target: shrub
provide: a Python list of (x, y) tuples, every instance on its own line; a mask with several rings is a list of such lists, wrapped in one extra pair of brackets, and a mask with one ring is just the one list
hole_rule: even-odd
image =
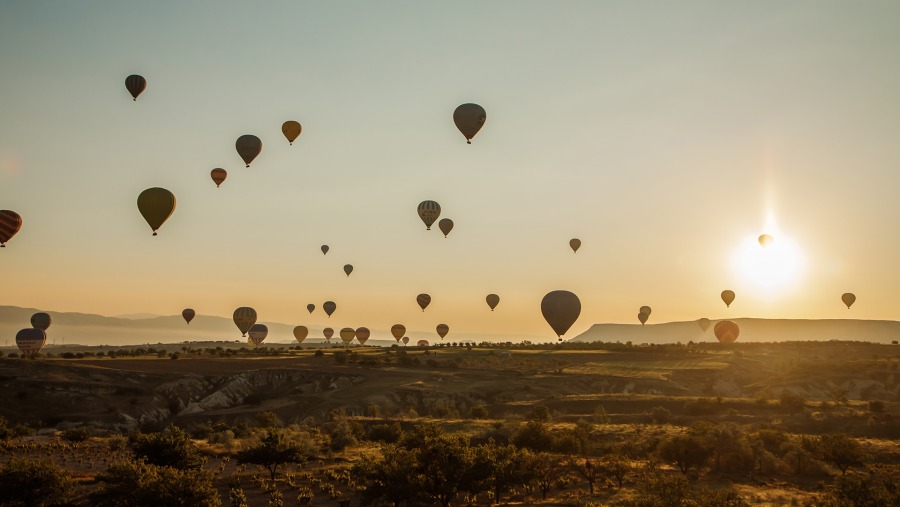
[(51, 463), (31, 460), (14, 458), (5, 465), (0, 471), (0, 491), (3, 497), (0, 501), (0, 505), (22, 505), (28, 507), (38, 507), (46, 505), (60, 504), (66, 502), (71, 494), (73, 488), (72, 481), (67, 471)]
[(212, 485), (211, 473), (198, 470), (183, 470), (166, 466), (157, 466), (139, 461), (131, 461), (112, 465), (97, 477), (97, 481), (103, 484), (90, 495), (90, 505), (97, 507), (137, 507), (156, 506), (179, 507), (221, 507), (221, 500), (217, 491)]
[(651, 408), (650, 415), (652, 421), (658, 424), (664, 424), (670, 422), (672, 419), (672, 414), (670, 410), (666, 408), (661, 406)]
[(142, 434), (137, 436), (132, 444), (132, 449), (136, 458), (145, 460), (151, 465), (176, 468), (181, 470), (200, 469), (205, 461), (199, 452), (199, 448), (185, 431), (175, 426), (171, 426), (161, 433)]

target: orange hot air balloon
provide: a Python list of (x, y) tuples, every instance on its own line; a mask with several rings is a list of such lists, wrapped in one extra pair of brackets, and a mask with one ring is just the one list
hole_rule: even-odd
[(329, 250), (329, 246), (327, 245), (322, 245), (320, 248), (323, 254), (323, 255), (327, 254)]
[(721, 343), (733, 343), (738, 338), (740, 331), (739, 326), (735, 323), (728, 320), (717, 322), (714, 328), (714, 334)]
[(293, 334), (298, 343), (302, 343), (308, 335), (309, 331), (306, 326), (296, 326), (293, 330)]
[(257, 347), (263, 342), (266, 337), (268, 333), (268, 329), (266, 325), (262, 324), (255, 324), (248, 330), (249, 340), (252, 344)]
[(735, 294), (733, 291), (729, 290), (724, 290), (721, 294), (721, 298), (728, 308), (730, 305), (734, 300), (735, 298)]
[(493, 311), (499, 303), (500, 299), (498, 295), (496, 294), (490, 294), (486, 296), (486, 301), (491, 310)]
[(352, 328), (347, 327), (340, 329), (339, 335), (344, 344), (348, 344), (352, 341), (355, 336), (356, 331)]
[(331, 301), (327, 301), (323, 304), (323, 308), (329, 318), (333, 314), (336, 309), (336, 304)]
[(410, 340), (408, 336), (404, 336), (402, 339), (403, 344), (406, 345), (408, 344)]
[(196, 314), (194, 310), (189, 308), (187, 308), (182, 311), (182, 316), (186, 322), (188, 324), (189, 324)]
[(768, 246), (774, 242), (774, 238), (771, 235), (767, 234), (763, 234), (759, 236), (758, 240), (759, 244), (763, 247), (767, 247)]
[(283, 123), (282, 127), (282, 131), (288, 141), (292, 146), (293, 141), (297, 139), (302, 132), (302, 128), (301, 124), (292, 120), (290, 120)]
[(233, 314), (233, 321), (242, 333), (242, 336), (246, 336), (246, 334), (257, 321), (257, 313), (252, 307), (240, 307), (235, 310)]
[(449, 326), (445, 324), (438, 324), (440, 325), (436, 326), (436, 330), (441, 339), (442, 339), (448, 334), (449, 330)]
[(649, 317), (649, 314), (642, 312), (641, 311), (638, 315), (638, 319), (642, 325), (643, 326), (647, 321)]
[(43, 312), (40, 312), (33, 314), (30, 320), (32, 327), (45, 331), (51, 326), (52, 320), (49, 314)]
[(856, 299), (856, 298), (855, 294), (851, 293), (845, 293), (841, 296), (842, 302), (846, 305), (848, 309), (855, 303)]
[(308, 304), (306, 307), (309, 313), (312, 314), (315, 309), (315, 305), (313, 304)]
[(364, 345), (370, 336), (370, 330), (365, 327), (360, 327), (356, 329), (355, 334), (356, 339), (359, 341), (360, 345)]
[(134, 101), (136, 101), (136, 99), (146, 88), (147, 83), (144, 77), (137, 75), (130, 75), (125, 79), (125, 84), (127, 89), (132, 96)]
[(698, 325), (704, 333), (707, 330), (711, 323), (711, 321), (707, 318), (701, 318), (697, 320)]
[(22, 219), (18, 213), (10, 210), (0, 210), (0, 247), (6, 247), (5, 243), (9, 241), (21, 229)]
[(227, 177), (227, 170), (220, 168), (214, 168), (210, 174), (211, 178), (216, 184), (217, 188), (224, 182)]
[(330, 340), (334, 334), (334, 330), (331, 327), (327, 327), (323, 329), (323, 334), (326, 340), (330, 342)]
[(430, 345), (428, 341), (426, 340), (420, 340), (417, 342), (417, 346), (420, 347), (427, 347)]
[(347, 276), (349, 277), (353, 270), (354, 269), (352, 265), (348, 264), (346, 264), (343, 269)]
[(424, 293), (417, 296), (416, 300), (418, 304), (424, 313), (424, 311), (429, 305), (431, 301), (431, 296)]
[(571, 292), (563, 290), (556, 290), (545, 295), (541, 303), (541, 310), (544, 317), (547, 322), (559, 337), (565, 334), (571, 326), (577, 319), (580, 314), (581, 308), (581, 303), (577, 296)]
[(403, 336), (406, 332), (405, 326), (401, 324), (396, 324), (391, 327), (391, 332), (393, 337), (399, 342)]
[(425, 224), (427, 230), (430, 230), (431, 225), (435, 222), (440, 215), (441, 211), (441, 206), (436, 202), (431, 200), (427, 200), (420, 203), (417, 208), (417, 212), (420, 218)]
[(250, 163), (258, 156), (262, 148), (262, 144), (260, 139), (254, 135), (246, 134), (248, 135), (243, 135), (238, 138), (235, 145), (238, 153), (247, 166), (245, 167), (250, 167)]
[(573, 251), (573, 253), (577, 253), (577, 250), (580, 248), (581, 244), (581, 240), (576, 238), (572, 238), (569, 243), (570, 247)]
[(486, 112), (480, 105), (472, 103), (468, 103), (458, 106), (454, 112), (453, 117), (454, 122), (459, 131), (466, 137), (467, 144), (471, 144), (471, 140), (483, 126), (486, 120)]
[(137, 205), (141, 214), (153, 231), (153, 236), (157, 235), (157, 230), (162, 226), (175, 210), (176, 204), (175, 196), (170, 191), (163, 188), (154, 187), (144, 190), (139, 196), (137, 200)]
[(439, 228), (442, 232), (446, 238), (447, 236), (452, 230), (454, 226), (454, 222), (448, 218), (444, 218), (439, 221)]

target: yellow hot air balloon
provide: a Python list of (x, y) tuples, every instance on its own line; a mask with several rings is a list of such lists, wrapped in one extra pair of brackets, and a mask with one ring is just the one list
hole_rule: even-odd
[(5, 247), (5, 243), (9, 241), (20, 229), (22, 224), (22, 217), (17, 213), (10, 210), (0, 210), (0, 247)]
[(238, 138), (235, 145), (238, 153), (245, 163), (246, 167), (250, 167), (250, 163), (258, 156), (262, 148), (262, 144), (260, 139), (254, 135), (246, 134), (248, 135), (243, 135)]
[(246, 336), (246, 334), (257, 321), (257, 313), (252, 307), (240, 307), (235, 310), (233, 314), (233, 320), (237, 327), (242, 332), (242, 336)]
[(649, 317), (649, 314), (642, 312), (641, 311), (638, 315), (638, 319), (642, 325), (643, 326), (647, 321)]
[(648, 316), (651, 315), (652, 311), (651, 307), (647, 306), (641, 306), (639, 310), (640, 313), (646, 313)]
[(577, 250), (580, 248), (581, 244), (581, 240), (576, 238), (572, 238), (569, 243), (570, 247), (573, 251), (573, 253), (577, 253)]
[(217, 188), (224, 182), (227, 177), (227, 170), (220, 168), (216, 168), (211, 171), (210, 175), (212, 180), (217, 184)]
[(544, 317), (547, 322), (559, 337), (565, 334), (571, 326), (577, 319), (580, 314), (581, 308), (581, 303), (577, 296), (571, 292), (563, 290), (556, 290), (545, 295), (541, 303), (541, 310)]
[(448, 334), (449, 330), (449, 326), (445, 324), (438, 324), (440, 325), (436, 326), (436, 330), (441, 339), (442, 339)]
[(358, 341), (360, 345), (364, 345), (370, 336), (370, 330), (365, 327), (361, 327), (356, 329), (355, 336)]
[(442, 232), (446, 238), (449, 233), (450, 233), (454, 226), (454, 222), (448, 218), (444, 218), (439, 221), (439, 228)]
[(456, 126), (465, 137), (468, 144), (471, 144), (471, 140), (477, 134), (484, 124), (486, 120), (486, 112), (480, 105), (472, 103), (466, 103), (457, 107), (453, 115), (453, 119)]
[(728, 320), (717, 322), (714, 328), (714, 334), (721, 343), (733, 343), (738, 338), (740, 331), (739, 326), (735, 323)]
[(293, 334), (298, 343), (302, 343), (308, 335), (309, 331), (306, 326), (296, 326), (293, 330)]
[(344, 271), (348, 277), (349, 277), (353, 270), (354, 269), (352, 265), (348, 264), (346, 264), (343, 268)]
[(336, 309), (336, 304), (331, 301), (327, 301), (323, 304), (323, 308), (325, 312), (328, 315), (329, 319)]
[(313, 304), (308, 304), (306, 308), (311, 315), (315, 309), (315, 305)]
[(759, 236), (758, 240), (759, 244), (763, 247), (767, 247), (768, 246), (774, 242), (774, 238), (771, 235), (767, 234), (763, 234)]
[(283, 123), (282, 127), (282, 131), (285, 136), (292, 146), (293, 141), (297, 139), (301, 133), (302, 129), (301, 124), (292, 120), (290, 120)]
[(431, 300), (431, 296), (423, 293), (418, 295), (416, 299), (418, 304), (424, 313), (426, 307), (430, 304)]
[(711, 321), (707, 318), (701, 318), (697, 320), (698, 325), (704, 333), (707, 330), (711, 323)]
[(170, 191), (163, 188), (154, 187), (145, 190), (138, 196), (137, 203), (140, 212), (153, 231), (153, 236), (157, 235), (157, 230), (163, 225), (173, 212), (176, 206), (176, 200), (174, 195)]
[(43, 312), (40, 312), (33, 314), (30, 320), (32, 327), (45, 331), (51, 326), (52, 320), (49, 314)]
[(427, 200), (420, 203), (417, 208), (417, 212), (420, 218), (425, 224), (427, 230), (430, 230), (431, 225), (435, 222), (440, 215), (441, 211), (441, 207), (436, 201)]
[(405, 326), (401, 324), (394, 324), (391, 329), (392, 336), (399, 342), (403, 336), (406, 332)]
[(266, 325), (262, 324), (255, 324), (248, 330), (249, 340), (252, 344), (257, 347), (263, 342), (266, 337), (268, 333), (268, 329)]
[(355, 337), (355, 330), (351, 328), (347, 327), (340, 330), (339, 335), (344, 344), (349, 344)]
[(496, 294), (488, 294), (486, 297), (486, 301), (491, 310), (493, 311), (499, 303), (500, 299), (498, 295)]
[(729, 290), (724, 290), (721, 294), (721, 298), (728, 308), (730, 305), (734, 300), (735, 298), (735, 294), (733, 291)]
[(127, 89), (132, 96), (134, 101), (136, 101), (136, 99), (145, 89), (147, 84), (145, 78), (139, 75), (130, 75), (125, 79), (125, 84)]
[(32, 357), (39, 353), (46, 343), (47, 334), (44, 330), (36, 328), (27, 328), (19, 331), (16, 336), (16, 344), (24, 356), (28, 357)]
[(188, 308), (187, 308), (183, 310), (182, 315), (187, 324), (189, 324), (196, 314), (195, 310)]
[(856, 298), (855, 294), (851, 293), (845, 293), (841, 296), (842, 302), (846, 305), (848, 309), (855, 303), (856, 299)]
[(323, 334), (326, 340), (326, 341), (330, 342), (330, 340), (334, 334), (334, 330), (329, 327), (327, 327), (323, 329)]

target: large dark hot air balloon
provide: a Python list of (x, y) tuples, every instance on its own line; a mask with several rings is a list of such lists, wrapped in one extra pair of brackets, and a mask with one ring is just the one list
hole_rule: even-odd
[(576, 238), (572, 238), (569, 243), (570, 247), (573, 251), (573, 253), (577, 253), (577, 250), (580, 248), (581, 244), (581, 240)]
[(427, 307), (431, 301), (431, 296), (424, 293), (417, 296), (416, 300), (418, 304), (422, 310), (424, 312)]
[(323, 329), (323, 336), (325, 337), (326, 341), (330, 342), (330, 340), (334, 334), (334, 330), (329, 327), (327, 327)]
[(732, 343), (737, 339), (740, 332), (739, 326), (735, 323), (729, 320), (725, 320), (717, 323), (714, 327), (714, 334), (721, 343)]
[(210, 175), (212, 180), (217, 184), (217, 188), (224, 182), (227, 177), (227, 170), (220, 168), (216, 168), (211, 171)]
[(486, 301), (491, 310), (493, 311), (499, 303), (500, 299), (498, 295), (496, 294), (488, 294), (486, 297)]
[(345, 327), (340, 330), (339, 335), (342, 341), (345, 345), (350, 344), (353, 339), (355, 338), (356, 334), (355, 330), (353, 328)]
[(233, 314), (233, 320), (237, 327), (242, 332), (242, 336), (246, 336), (246, 334), (257, 321), (257, 313), (252, 307), (240, 307), (235, 310)]
[(40, 312), (33, 314), (30, 320), (32, 327), (45, 331), (51, 326), (52, 320), (49, 314), (43, 312)]
[(855, 294), (851, 293), (844, 293), (841, 297), (842, 302), (846, 305), (848, 309), (855, 303), (856, 299), (856, 298)]
[(291, 146), (293, 142), (301, 134), (302, 130), (301, 124), (292, 120), (290, 120), (283, 123), (282, 127), (282, 131)]
[(396, 324), (391, 327), (391, 332), (393, 337), (399, 342), (405, 333), (406, 329), (404, 325), (400, 324)]
[(344, 271), (348, 277), (349, 277), (353, 270), (354, 269), (352, 265), (348, 264), (346, 264), (343, 268)]
[(327, 301), (323, 304), (323, 308), (325, 312), (328, 315), (329, 319), (336, 309), (336, 304), (332, 301)]
[(145, 89), (147, 84), (145, 78), (139, 75), (130, 75), (125, 79), (125, 84), (127, 89), (132, 96), (134, 101), (136, 101), (136, 99)]
[(446, 238), (447, 236), (452, 230), (454, 226), (454, 222), (448, 218), (444, 218), (439, 221), (439, 228)]
[(248, 330), (249, 340), (254, 346), (258, 347), (265, 339), (268, 333), (268, 329), (266, 325), (262, 324), (255, 324)]
[(420, 203), (417, 208), (417, 212), (420, 218), (425, 224), (427, 230), (430, 230), (431, 225), (435, 222), (440, 215), (441, 211), (441, 207), (436, 201), (427, 200)]
[(360, 345), (364, 345), (370, 336), (370, 330), (365, 327), (358, 327), (355, 332), (355, 336), (358, 341)]
[(315, 305), (313, 304), (308, 304), (306, 307), (309, 313), (312, 314), (315, 309)]
[(565, 334), (571, 326), (577, 319), (580, 314), (581, 308), (581, 303), (577, 296), (571, 292), (563, 290), (556, 290), (545, 295), (541, 303), (541, 310), (544, 317), (547, 322), (559, 337)]
[(27, 328), (19, 331), (16, 336), (16, 344), (24, 356), (28, 357), (32, 357), (41, 351), (45, 344), (47, 336), (44, 330), (36, 328)]
[(293, 334), (298, 343), (302, 343), (308, 335), (309, 331), (306, 326), (296, 326), (293, 330)]
[(154, 187), (145, 190), (138, 196), (137, 203), (140, 212), (147, 222), (153, 231), (153, 235), (156, 236), (158, 230), (172, 214), (176, 206), (176, 200), (174, 195), (170, 191), (163, 188)]
[(250, 163), (258, 156), (262, 148), (262, 144), (260, 139), (253, 135), (247, 134), (239, 137), (236, 142), (236, 150), (245, 163), (246, 167), (250, 167)]
[(182, 315), (185, 321), (189, 324), (196, 314), (194, 310), (189, 308), (187, 308), (183, 310)]
[(20, 229), (22, 224), (22, 217), (17, 213), (10, 210), (0, 210), (0, 247), (6, 247), (5, 243), (9, 241)]
[(711, 321), (707, 318), (701, 318), (697, 320), (698, 325), (704, 333), (707, 330), (711, 323)]
[(639, 312), (640, 313), (646, 313), (648, 316), (651, 315), (652, 311), (651, 307), (645, 305), (645, 306), (640, 307)]
[(327, 254), (329, 250), (329, 246), (327, 245), (322, 245), (320, 248), (323, 254), (323, 255)]
[(641, 311), (638, 315), (638, 319), (642, 325), (643, 326), (647, 321), (649, 317), (649, 314), (642, 312)]
[(484, 124), (486, 120), (486, 112), (480, 105), (472, 103), (468, 103), (458, 106), (454, 112), (453, 119), (456, 126), (466, 139), (468, 144), (471, 144), (471, 140), (477, 134)]
[(734, 300), (735, 298), (735, 294), (733, 291), (729, 290), (724, 290), (721, 294), (721, 298), (728, 308), (730, 305)]
[(448, 334), (449, 330), (449, 326), (445, 324), (439, 324), (436, 328), (436, 330), (441, 339), (442, 339)]

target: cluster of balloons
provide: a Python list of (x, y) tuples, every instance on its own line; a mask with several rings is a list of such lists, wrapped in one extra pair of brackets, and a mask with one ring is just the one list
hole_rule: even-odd
[(50, 327), (52, 320), (49, 314), (41, 312), (33, 314), (30, 320), (32, 327), (20, 330), (16, 335), (16, 343), (21, 353), (26, 357), (32, 357), (41, 351), (46, 344), (47, 336), (46, 330)]

